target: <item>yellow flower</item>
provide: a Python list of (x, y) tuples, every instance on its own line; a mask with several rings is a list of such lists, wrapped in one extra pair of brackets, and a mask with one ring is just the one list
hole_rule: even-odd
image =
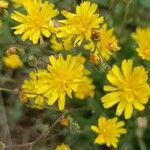
[(60, 144), (62, 145), (58, 145), (55, 150), (71, 150), (69, 146), (64, 144)]
[[(106, 24), (102, 26), (99, 30), (93, 31), (93, 32), (92, 36), (93, 40), (97, 40), (96, 41), (92, 41), (92, 38), (89, 42), (89, 43), (84, 46), (86, 50), (87, 49), (90, 50), (92, 52), (96, 55), (100, 57), (101, 59), (103, 58), (107, 60), (109, 60), (111, 55), (112, 55), (112, 53), (118, 50), (120, 50), (120, 47), (118, 45), (118, 41), (115, 35), (113, 35), (113, 29), (111, 28), (112, 29), (107, 29), (107, 25)], [(97, 39), (94, 39), (95, 38)]]
[[(25, 102), (28, 102), (30, 100), (32, 100), (33, 104), (33, 108), (42, 109), (46, 103), (46, 98), (40, 94), (37, 94), (38, 80), (39, 80), (36, 74), (38, 73), (34, 72), (31, 72), (29, 75), (30, 79), (28, 80), (24, 80), (23, 84), (22, 85), (22, 91), (23, 97), (21, 96), (20, 98), (22, 99), (20, 100), (24, 102), (23, 96), (24, 98), (25, 96)], [(43, 73), (45, 71), (41, 70), (37, 72)]]
[(9, 68), (14, 69), (19, 68), (23, 66), (23, 64), (19, 56), (15, 54), (11, 54), (13, 55), (5, 56), (3, 59), (4, 65)]
[(135, 40), (138, 45), (137, 49), (136, 47), (136, 51), (137, 51), (139, 56), (143, 59), (146, 60), (150, 60), (150, 43), (149, 45), (150, 39), (150, 27), (145, 28), (141, 28), (139, 26), (136, 30), (136, 32), (132, 34), (133, 39)]
[(3, 8), (8, 8), (8, 2), (4, 0), (0, 0), (0, 9)]
[(57, 51), (67, 50), (65, 51), (72, 49), (73, 47), (73, 45), (71, 39), (65, 39), (61, 40), (63, 39), (58, 39), (54, 36), (53, 36), (50, 41), (51, 42), (51, 46), (52, 50)]
[(116, 118), (108, 119), (104, 117), (99, 117), (98, 122), (98, 126), (91, 126), (91, 128), (94, 132), (98, 134), (98, 136), (95, 140), (94, 143), (101, 144), (99, 145), (106, 144), (107, 148), (108, 147), (114, 146), (112, 147), (117, 148), (118, 146), (119, 139), (121, 135), (121, 134), (125, 134), (127, 132), (125, 128), (123, 128), (123, 127), (125, 123), (122, 121), (118, 121), (118, 118), (114, 117)]
[(14, 33), (17, 35), (19, 34), (20, 36), (22, 33), (22, 40), (24, 41), (28, 39), (34, 44), (37, 44), (40, 38), (41, 43), (43, 40), (42, 36), (49, 37), (50, 37), (52, 30), (53, 32), (53, 27), (54, 25), (52, 21), (52, 17), (53, 18), (58, 14), (58, 10), (56, 9), (54, 9), (54, 5), (53, 4), (46, 1), (42, 3), (42, 1), (40, 0), (36, 0), (32, 1), (32, 0), (26, 2), (26, 5), (24, 5), (25, 11), (26, 9), (26, 13), (25, 15), (17, 11), (14, 12), (11, 16), (12, 19), (20, 23), (18, 25), (12, 28), (16, 30)]
[(85, 59), (79, 55), (78, 56), (74, 56), (68, 55), (66, 59), (64, 59), (60, 54), (57, 59), (53, 56), (51, 56), (49, 57), (50, 61), (50, 65), (46, 66), (48, 71), (44, 73), (37, 73), (39, 79), (38, 81), (38, 85), (39, 89), (38, 90), (38, 94), (43, 94), (48, 100), (48, 105), (53, 105), (57, 100), (58, 102), (58, 104), (59, 110), (63, 110), (65, 106), (65, 100), (66, 95), (70, 97), (68, 98), (72, 98), (72, 92), (76, 92), (80, 83), (81, 83), (87, 73), (88, 73), (84, 66)]
[(83, 2), (80, 4), (81, 5), (76, 7), (76, 13), (71, 13), (64, 10), (62, 13), (66, 18), (66, 19), (59, 21), (63, 24), (62, 25), (59, 29), (60, 31), (57, 35), (58, 37), (63, 38), (68, 38), (75, 39), (74, 45), (76, 46), (76, 45), (80, 46), (84, 38), (85, 39), (90, 39), (91, 35), (91, 30), (93, 29), (97, 29), (100, 27), (100, 23), (104, 22), (103, 21), (103, 17), (99, 17), (99, 14), (95, 13), (97, 8), (97, 6), (95, 3), (91, 4), (92, 3), (85, 1), (87, 2)]
[(95, 96), (94, 95), (94, 91), (95, 87), (92, 83), (92, 80), (90, 78), (86, 77), (85, 77), (83, 81), (79, 84), (77, 91), (75, 93), (75, 97), (81, 99), (85, 99), (85, 98), (90, 96), (91, 97)]
[(130, 58), (130, 60), (123, 60), (121, 66), (121, 71), (118, 66), (114, 65), (110, 71), (108, 72), (107, 77), (108, 81), (112, 84), (110, 85), (105, 85), (104, 88), (105, 91), (109, 91), (110, 93), (107, 94), (101, 98), (103, 105), (105, 108), (109, 108), (113, 106), (118, 103), (119, 103), (117, 107), (116, 113), (119, 117), (124, 111), (125, 118), (128, 119), (130, 118), (133, 112), (133, 108), (134, 108), (140, 111), (144, 110), (145, 106), (143, 105), (146, 104), (148, 102), (149, 94), (150, 89), (148, 84), (147, 83), (148, 77), (147, 72), (146, 72), (144, 67), (142, 66), (138, 66), (133, 68), (133, 62)]

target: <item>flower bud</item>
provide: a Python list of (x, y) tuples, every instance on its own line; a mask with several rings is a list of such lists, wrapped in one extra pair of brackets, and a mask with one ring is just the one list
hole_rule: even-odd
[(31, 55), (30, 55), (28, 59), (28, 64), (32, 67), (36, 67), (37, 65), (37, 60), (35, 56)]

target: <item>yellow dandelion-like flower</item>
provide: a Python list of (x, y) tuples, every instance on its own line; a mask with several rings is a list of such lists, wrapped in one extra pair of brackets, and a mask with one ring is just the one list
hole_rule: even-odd
[(63, 39), (58, 39), (54, 36), (53, 36), (50, 41), (51, 43), (51, 47), (54, 51), (58, 51), (67, 50), (65, 51), (72, 49), (73, 48), (73, 44), (71, 39), (67, 38), (69, 39), (65, 39), (61, 40)]
[(128, 119), (130, 118), (133, 112), (133, 108), (134, 108), (140, 111), (144, 110), (145, 106), (143, 105), (146, 104), (148, 102), (149, 94), (150, 89), (148, 84), (147, 83), (148, 77), (147, 72), (146, 72), (144, 67), (142, 66), (138, 66), (133, 68), (133, 62), (130, 58), (129, 60), (123, 60), (121, 66), (121, 71), (118, 66), (114, 65), (110, 71), (108, 72), (107, 77), (108, 81), (112, 84), (110, 85), (106, 85), (104, 86), (104, 90), (110, 92), (101, 98), (103, 105), (105, 108), (109, 108), (113, 106), (118, 103), (119, 103), (117, 107), (116, 113), (119, 117), (124, 111), (125, 118)]
[(63, 58), (62, 55), (59, 55), (58, 58), (53, 57), (55, 56), (50, 56), (49, 59), (50, 59), (50, 63), (47, 67), (47, 69), (48, 71), (44, 73), (37, 73), (38, 77), (39, 77), (38, 86), (39, 88), (38, 93), (41, 94), (41, 93), (46, 97), (48, 98), (48, 103), (49, 105), (53, 105), (57, 100), (58, 102), (58, 104), (59, 110), (63, 110), (65, 106), (65, 98), (67, 94), (71, 99), (72, 97), (72, 92), (76, 92), (80, 83), (81, 83), (85, 76), (88, 72), (85, 68), (84, 65), (85, 59), (80, 55), (74, 56), (68, 55), (66, 59)]
[(50, 37), (52, 30), (53, 32), (53, 27), (54, 25), (52, 21), (52, 17), (53, 18), (59, 13), (57, 9), (54, 9), (54, 5), (53, 4), (46, 1), (42, 3), (42, 1), (40, 0), (30, 0), (32, 1), (27, 1), (26, 5), (24, 5), (25, 11), (26, 9), (26, 14), (23, 14), (17, 11), (14, 12), (11, 16), (12, 19), (20, 23), (16, 26), (12, 28), (16, 30), (15, 31), (14, 33), (17, 35), (22, 35), (22, 40), (24, 41), (28, 39), (34, 44), (37, 44), (40, 39), (41, 43), (43, 40), (42, 36), (49, 37)]
[[(113, 29), (111, 28), (112, 29), (107, 29), (107, 25), (106, 24), (104, 25), (98, 30), (96, 30), (96, 34), (97, 35), (93, 34), (92, 35), (93, 37), (91, 38), (95, 38), (96, 36), (96, 41), (93, 41), (94, 39), (93, 40), (91, 39), (88, 44), (87, 43), (84, 47), (92, 52), (96, 55), (98, 55), (101, 59), (101, 57), (107, 60), (109, 60), (111, 55), (112, 55), (112, 53), (118, 50), (120, 50), (120, 47), (118, 45), (118, 41), (115, 35), (113, 35)], [(95, 34), (95, 31), (93, 31), (94, 32)]]
[(139, 26), (136, 30), (136, 32), (132, 34), (133, 39), (135, 40), (138, 45), (137, 49), (136, 47), (136, 51), (137, 51), (139, 56), (143, 59), (146, 60), (150, 60), (150, 43), (149, 45), (150, 39), (150, 27), (145, 28), (141, 28)]
[(109, 147), (113, 146), (115, 148), (119, 147), (118, 146), (119, 139), (121, 135), (121, 134), (125, 134), (127, 132), (125, 128), (122, 127), (126, 124), (122, 121), (118, 121), (118, 118), (115, 117), (115, 118), (108, 119), (104, 117), (99, 117), (98, 122), (98, 126), (94, 126), (92, 125), (91, 127), (92, 131), (93, 131), (98, 134), (98, 136), (95, 140), (94, 143), (102, 145), (102, 144), (106, 144), (107, 147)]
[(92, 80), (90, 78), (86, 77), (85, 77), (83, 81), (79, 84), (77, 91), (75, 93), (75, 97), (81, 99), (82, 100), (86, 98), (87, 97), (93, 97), (95, 93), (94, 91), (95, 87), (92, 83)]
[[(23, 84), (22, 85), (22, 89), (23, 97), (25, 97), (25, 102), (29, 102), (27, 101), (32, 100), (33, 104), (33, 108), (40, 109), (42, 109), (46, 103), (46, 98), (40, 94), (37, 94), (38, 82), (39, 79), (36, 74), (38, 73), (35, 72), (31, 72), (29, 75), (30, 79), (28, 80), (24, 80)], [(41, 73), (45, 72), (44, 70), (40, 70), (37, 72)], [(24, 98), (23, 100), (21, 95), (21, 101), (24, 101)]]
[(11, 54), (13, 55), (10, 55), (3, 57), (3, 62), (5, 66), (12, 69), (20, 68), (24, 65), (23, 64), (19, 56), (15, 54)]
[(60, 144), (62, 145), (58, 145), (55, 150), (71, 150), (69, 146), (64, 144)]
[(95, 3), (91, 4), (92, 3), (85, 1), (87, 2), (83, 2), (80, 4), (81, 5), (76, 7), (76, 13), (71, 13), (64, 10), (62, 13), (66, 18), (66, 19), (59, 21), (63, 24), (61, 25), (63, 26), (59, 27), (59, 33), (56, 35), (61, 38), (66, 38), (70, 37), (71, 39), (74, 38), (75, 38), (74, 45), (76, 45), (80, 46), (84, 38), (85, 39), (90, 39), (91, 37), (91, 30), (93, 29), (97, 29), (100, 27), (100, 23), (104, 22), (103, 21), (103, 17), (99, 17), (99, 14), (95, 13), (97, 8), (97, 6)]
[(8, 8), (9, 3), (8, 2), (4, 0), (0, 0), (0, 9), (3, 8)]

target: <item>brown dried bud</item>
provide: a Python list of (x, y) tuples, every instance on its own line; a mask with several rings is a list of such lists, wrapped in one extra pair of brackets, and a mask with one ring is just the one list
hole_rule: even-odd
[(59, 21), (55, 19), (51, 20), (53, 21), (54, 27), (60, 27), (61, 25)]
[(96, 40), (100, 40), (100, 35), (99, 37), (100, 32), (96, 30), (93, 30), (91, 33), (91, 37), (92, 39), (98, 41)]
[(15, 47), (11, 46), (13, 47), (8, 48), (6, 52), (6, 55), (10, 55), (18, 53), (17, 52), (17, 51), (16, 47)]
[(89, 57), (90, 62), (94, 64), (95, 65), (99, 65), (100, 61), (99, 57), (96, 55), (92, 53), (90, 53), (90, 59)]
[(137, 124), (139, 128), (147, 128), (148, 124), (147, 118), (145, 117), (138, 117), (137, 120)]
[(20, 96), (20, 101), (23, 103), (27, 103), (28, 99), (26, 92), (23, 90), (20, 92), (19, 98)]
[(60, 123), (61, 125), (66, 127), (69, 126), (70, 122), (70, 117), (69, 116), (65, 116), (61, 118)]

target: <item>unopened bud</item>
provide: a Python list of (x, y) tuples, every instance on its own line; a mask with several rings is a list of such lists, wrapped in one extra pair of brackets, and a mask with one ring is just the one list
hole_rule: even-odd
[(17, 52), (16, 47), (11, 46), (13, 47), (8, 48), (6, 52), (6, 55), (10, 55), (18, 53)]
[(80, 127), (78, 123), (76, 122), (72, 123), (71, 123), (69, 127), (70, 131), (71, 134), (75, 134), (79, 132), (80, 131)]
[(25, 52), (23, 48), (14, 46), (12, 46), (8, 48), (6, 52), (6, 55), (10, 55), (15, 54), (22, 56), (26, 53)]
[(37, 65), (37, 60), (35, 56), (31, 55), (30, 55), (28, 59), (28, 62), (31, 67), (36, 67)]

